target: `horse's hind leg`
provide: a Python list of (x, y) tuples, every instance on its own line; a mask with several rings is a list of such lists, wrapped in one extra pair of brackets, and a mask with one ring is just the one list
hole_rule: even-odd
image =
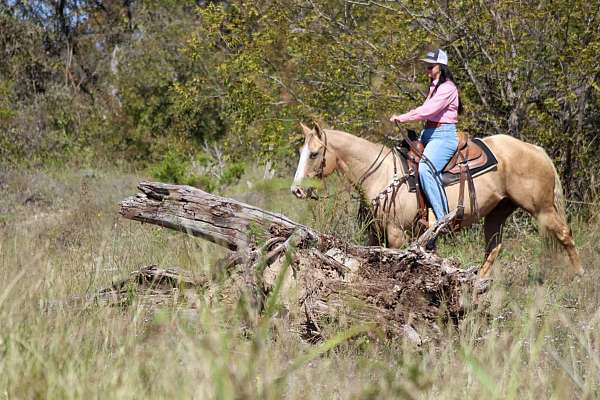
[(513, 202), (506, 198), (505, 198), (487, 215), (485, 217), (484, 230), (486, 245), (485, 260), (479, 272), (480, 277), (487, 278), (491, 275), (491, 269), (501, 249), (502, 233), (504, 223), (508, 217), (516, 208)]
[(546, 232), (551, 235), (550, 239), (555, 239), (563, 246), (569, 257), (573, 272), (578, 275), (582, 275), (584, 272), (580, 259), (574, 244), (570, 229), (564, 220), (556, 211), (553, 206), (552, 208), (548, 208), (538, 213), (537, 217), (541, 230)]

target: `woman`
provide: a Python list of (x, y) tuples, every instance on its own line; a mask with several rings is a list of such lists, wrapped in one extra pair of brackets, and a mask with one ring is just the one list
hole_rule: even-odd
[(390, 118), (390, 122), (426, 121), (425, 128), (421, 134), (421, 140), (425, 146), (424, 155), (432, 163), (435, 170), (429, 164), (421, 160), (419, 167), (419, 175), (422, 186), (437, 220), (441, 218), (449, 212), (447, 198), (441, 183), (440, 173), (453, 155), (458, 145), (456, 130), (460, 105), (458, 89), (453, 80), (452, 75), (448, 67), (448, 56), (443, 50), (439, 49), (435, 51), (427, 53), (426, 58), (421, 60), (427, 64), (427, 74), (430, 79), (430, 88), (424, 104), (402, 115), (394, 115)]

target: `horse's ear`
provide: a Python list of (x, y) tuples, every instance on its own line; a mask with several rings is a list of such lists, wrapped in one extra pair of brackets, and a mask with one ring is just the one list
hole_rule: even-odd
[(306, 125), (301, 122), (300, 121), (300, 125), (302, 129), (305, 136), (308, 136), (312, 134), (312, 130), (306, 126)]
[(323, 135), (322, 134), (322, 130), (318, 123), (314, 122), (314, 124), (315, 128), (314, 128), (316, 135), (319, 140), (322, 140)]

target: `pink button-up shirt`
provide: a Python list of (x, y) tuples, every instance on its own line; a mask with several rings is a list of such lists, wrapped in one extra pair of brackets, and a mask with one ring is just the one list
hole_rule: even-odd
[(447, 81), (441, 84), (433, 96), (431, 95), (437, 81), (433, 81), (429, 89), (429, 94), (423, 105), (403, 114), (398, 117), (399, 122), (417, 121), (426, 120), (443, 123), (458, 123), (458, 114), (459, 102), (458, 89), (452, 81)]

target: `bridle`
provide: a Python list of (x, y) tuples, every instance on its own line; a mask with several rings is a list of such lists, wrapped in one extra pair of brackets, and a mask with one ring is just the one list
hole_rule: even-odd
[(322, 134), (322, 138), (325, 140), (321, 140), (317, 137), (316, 137), (323, 147), (323, 152), (322, 159), (320, 164), (319, 169), (316, 175), (319, 179), (323, 179), (324, 172), (326, 165), (327, 140), (327, 136), (324, 130), (320, 130)]

